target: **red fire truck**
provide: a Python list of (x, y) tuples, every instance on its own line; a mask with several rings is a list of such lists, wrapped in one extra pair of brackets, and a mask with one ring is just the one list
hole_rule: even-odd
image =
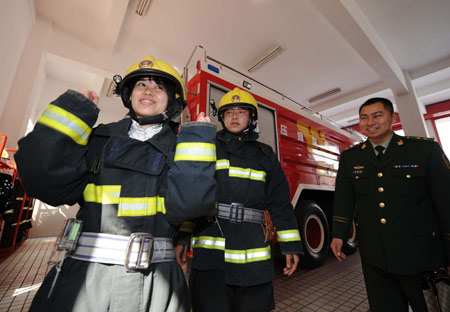
[[(188, 91), (188, 108), (184, 120), (195, 120), (199, 112), (206, 112), (220, 129), (221, 125), (217, 117), (217, 107), (222, 95), (236, 87), (249, 91), (255, 98), (258, 103), (258, 126), (260, 130), (260, 141), (270, 145), (277, 154), (290, 186), (291, 198), (303, 243), (305, 253), (300, 263), (305, 267), (312, 268), (320, 266), (325, 260), (328, 254), (330, 240), (333, 196), (340, 152), (357, 142), (363, 138), (351, 129), (342, 129), (317, 113), (273, 89), (206, 55), (206, 51), (201, 46), (197, 46), (184, 70), (184, 79), (192, 76), (186, 83)], [(344, 252), (351, 253), (357, 249), (355, 224), (351, 234), (344, 247)], [(196, 62), (191, 62), (201, 49), (203, 53)]]

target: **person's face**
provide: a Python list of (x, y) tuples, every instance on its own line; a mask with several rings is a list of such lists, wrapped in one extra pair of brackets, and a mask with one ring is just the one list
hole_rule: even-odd
[(392, 132), (391, 128), (394, 118), (394, 114), (391, 114), (384, 106), (381, 102), (378, 102), (373, 104), (366, 106), (361, 109), (359, 121), (359, 125), (362, 132), (368, 137), (370, 141), (376, 144), (381, 144), (387, 140), (390, 136)]
[(225, 126), (229, 132), (234, 133), (238, 133), (246, 129), (249, 123), (250, 113), (248, 109), (240, 107), (236, 107), (232, 108), (224, 110), (224, 118), (223, 116)]
[(152, 79), (146, 77), (138, 80), (135, 84), (131, 96), (131, 101), (132, 107), (138, 118), (142, 118), (147, 117), (154, 116), (166, 111), (168, 104), (168, 95), (164, 89), (163, 85), (159, 84)]

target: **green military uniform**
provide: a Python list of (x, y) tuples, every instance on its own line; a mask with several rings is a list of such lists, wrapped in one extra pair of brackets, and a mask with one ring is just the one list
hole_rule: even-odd
[[(382, 160), (378, 161), (371, 143), (367, 141), (342, 152), (337, 178), (334, 204), (333, 237), (345, 240), (349, 233), (352, 220), (356, 217), (361, 258), (365, 275), (371, 309), (382, 304), (371, 298), (370, 289), (384, 287), (375, 282), (370, 285), (372, 269), (384, 273), (406, 278), (411, 277), (415, 279), (418, 274), (424, 271), (447, 265), (450, 258), (450, 164), (439, 144), (430, 139), (405, 137), (394, 134)], [(391, 311), (401, 311), (395, 307), (391, 306)], [(386, 294), (391, 294), (393, 290), (386, 290)]]

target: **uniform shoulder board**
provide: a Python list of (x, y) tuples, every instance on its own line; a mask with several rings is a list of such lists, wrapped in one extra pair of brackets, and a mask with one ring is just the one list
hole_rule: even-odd
[(435, 139), (433, 138), (422, 137), (416, 136), (405, 136), (405, 139), (412, 141), (424, 142), (431, 143), (435, 142)]
[(349, 147), (342, 152), (344, 152), (349, 151), (355, 149), (359, 148), (357, 147), (362, 147), (365, 142), (360, 142), (362, 143), (358, 143), (354, 145)]

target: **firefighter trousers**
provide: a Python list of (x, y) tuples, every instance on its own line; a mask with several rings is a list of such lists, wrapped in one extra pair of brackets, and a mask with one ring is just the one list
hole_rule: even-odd
[(272, 282), (269, 282), (253, 286), (245, 286), (227, 285), (225, 282), (225, 275), (224, 271), (216, 270), (201, 271), (192, 269), (189, 279), (189, 285), (191, 297), (193, 312), (208, 312), (212, 311), (225, 312), (269, 312), (275, 308)]

